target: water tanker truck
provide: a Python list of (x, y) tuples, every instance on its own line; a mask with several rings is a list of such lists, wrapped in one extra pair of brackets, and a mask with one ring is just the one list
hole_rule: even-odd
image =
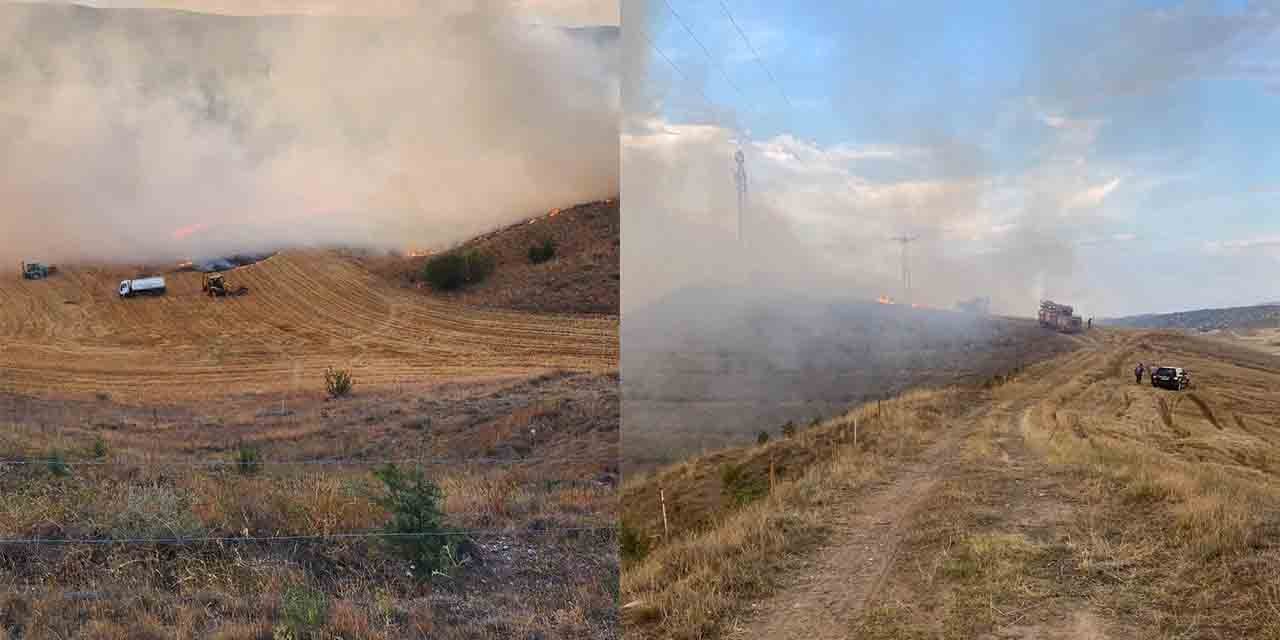
[(133, 297), (139, 295), (163, 295), (166, 290), (166, 284), (163, 277), (152, 277), (121, 281), (119, 288), (119, 295), (123, 298)]
[(1083, 328), (1083, 322), (1081, 317), (1074, 314), (1073, 307), (1056, 303), (1046, 300), (1041, 302), (1038, 318), (1040, 325), (1063, 333), (1079, 333)]

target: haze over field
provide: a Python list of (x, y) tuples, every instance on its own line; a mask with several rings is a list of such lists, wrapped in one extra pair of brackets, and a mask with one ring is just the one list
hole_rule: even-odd
[[(900, 247), (890, 238), (911, 235), (912, 286), (917, 302), (944, 308), (974, 296), (991, 296), (993, 311), (1032, 316), (1041, 296), (1073, 304), (1086, 315), (1101, 316), (1256, 303), (1280, 293), (1272, 274), (1279, 265), (1276, 172), (1280, 167), (1276, 130), (1265, 116), (1280, 107), (1280, 76), (1271, 61), (1280, 50), (1280, 13), (1275, 2), (1107, 3), (1040, 7), (985, 3), (948, 13), (932, 3), (916, 6), (807, 3), (804, 9), (740, 0), (708, 3), (640, 1), (624, 4), (623, 182), (628, 196), (626, 309), (644, 306), (671, 290), (711, 280), (757, 282), (752, 272), (795, 273), (808, 289), (902, 298)], [(741, 146), (750, 183), (746, 250), (736, 240), (737, 211), (732, 154)]]
[(619, 109), (617, 26), (570, 28), (553, 25), (608, 21), (607, 11), (575, 11), (573, 2), (374, 3), (364, 17), (334, 15), (336, 3), (273, 2), (251, 5), (265, 16), (199, 14), (169, 8), (216, 11), (227, 2), (97, 3), (103, 6), (162, 6), (166, 9), (99, 9), (59, 4), (0, 4), (0, 38), (9, 43), (0, 54), (0, 160), (0, 262), (34, 259), (53, 262), (170, 260), (297, 246), (336, 244), (406, 249), (437, 248), (556, 207), (613, 196), (618, 190), (617, 124)]

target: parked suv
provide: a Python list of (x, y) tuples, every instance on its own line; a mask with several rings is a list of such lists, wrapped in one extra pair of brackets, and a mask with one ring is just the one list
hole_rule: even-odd
[(1184, 369), (1175, 367), (1158, 367), (1151, 373), (1151, 383), (1153, 387), (1158, 387), (1175, 390), (1179, 390), (1187, 388), (1190, 384), (1189, 374)]

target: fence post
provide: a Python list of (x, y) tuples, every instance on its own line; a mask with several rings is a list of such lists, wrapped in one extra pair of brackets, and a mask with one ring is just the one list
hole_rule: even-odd
[(669, 539), (669, 527), (665, 502), (665, 490), (660, 488), (660, 498), (664, 530), (664, 539)]
[(769, 487), (770, 495), (772, 495), (774, 490), (775, 482), (775, 468), (774, 459), (772, 455), (770, 459), (769, 476)]
[(855, 416), (853, 427), (853, 446), (856, 450), (857, 446), (858, 432), (858, 420)]

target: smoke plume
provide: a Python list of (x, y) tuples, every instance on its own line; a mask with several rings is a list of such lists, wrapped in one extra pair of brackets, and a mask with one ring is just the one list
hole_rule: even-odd
[(0, 5), (0, 94), (0, 260), (137, 262), (214, 256), (298, 246), (337, 245), (399, 249), (444, 247), (481, 231), (568, 204), (609, 197), (618, 193), (618, 27), (571, 29), (533, 25), (495, 1), (380, 17), (228, 16), (153, 9), (107, 10), (76, 6)]

